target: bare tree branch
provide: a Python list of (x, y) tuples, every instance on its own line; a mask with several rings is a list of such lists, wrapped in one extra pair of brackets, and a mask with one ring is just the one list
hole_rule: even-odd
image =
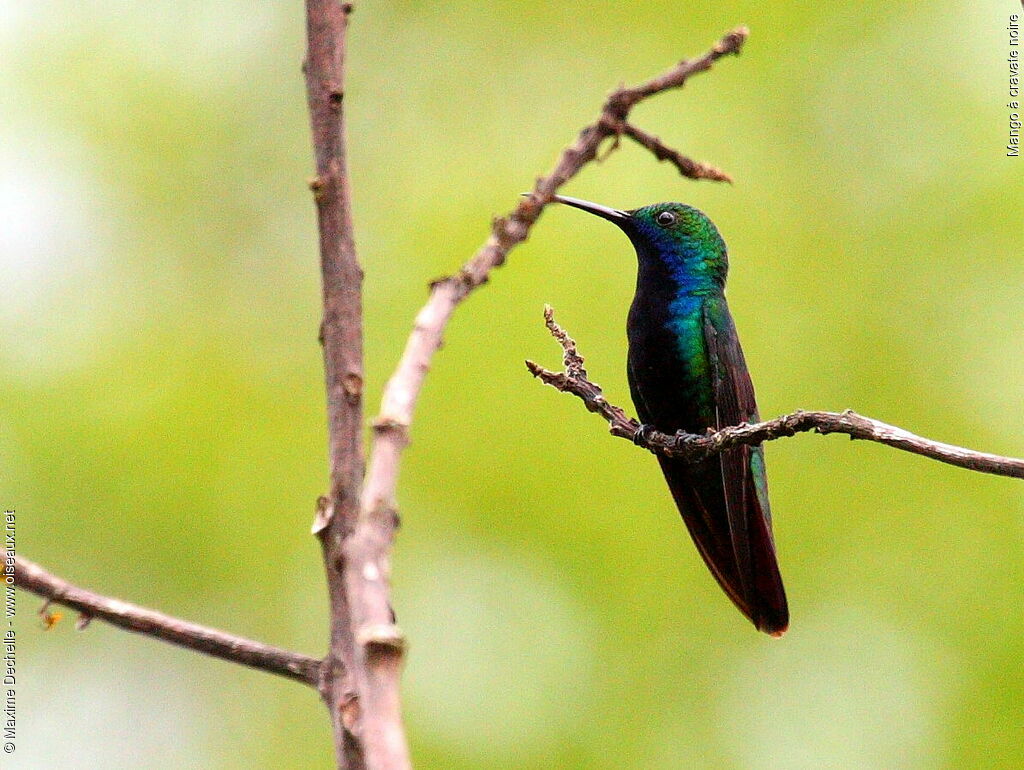
[(725, 172), (713, 166), (692, 159), (683, 155), (674, 149), (664, 144), (659, 138), (640, 129), (629, 123), (623, 122), (619, 127), (619, 133), (624, 134), (649, 151), (660, 161), (668, 161), (677, 168), (681, 175), (693, 179), (707, 179), (732, 183), (732, 178)]
[(395, 624), (388, 599), (390, 573), (389, 552), (399, 523), (395, 497), (401, 454), (408, 441), (408, 431), (422, 385), (450, 317), (460, 303), (487, 280), (491, 270), (503, 264), (509, 251), (527, 238), (528, 231), (557, 190), (595, 157), (603, 140), (616, 135), (635, 103), (662, 91), (682, 86), (691, 75), (708, 70), (719, 57), (739, 52), (748, 31), (740, 27), (722, 38), (709, 53), (693, 61), (683, 61), (662, 75), (636, 87), (617, 89), (607, 100), (597, 121), (583, 129), (574, 144), (563, 151), (550, 175), (537, 180), (532, 197), (524, 198), (509, 216), (495, 220), (490, 237), (456, 275), (433, 282), (429, 299), (417, 316), (401, 360), (385, 388), (379, 415), (373, 422), (374, 438), (355, 531), (345, 548), (345, 574), (355, 622), (356, 650), (369, 677), (366, 687), (360, 686), (367, 753), (374, 744), (395, 764), (371, 764), (376, 767), (405, 767), (399, 708), (399, 675), (404, 647), (403, 635)]
[(321, 541), (328, 588), (330, 611), (330, 647), (324, 663), (321, 692), (332, 718), (338, 767), (356, 770), (366, 767), (369, 759), (357, 734), (363, 714), (360, 697), (366, 684), (361, 672), (358, 647), (353, 634), (353, 611), (345, 581), (345, 541), (355, 527), (364, 467), (362, 439), (363, 340), (361, 287), (363, 275), (355, 249), (344, 121), (344, 86), (347, 25), (353, 5), (332, 0), (306, 0), (308, 48), (304, 66), (317, 175), (311, 184), (318, 211), (323, 299), (323, 316), (320, 336), (323, 346), (329, 441), (330, 495), (319, 504), (313, 530)]
[(681, 432), (671, 435), (644, 428), (621, 409), (605, 400), (601, 387), (589, 380), (574, 340), (554, 321), (552, 308), (545, 307), (545, 322), (552, 335), (562, 347), (565, 372), (552, 372), (531, 361), (525, 363), (533, 375), (552, 387), (580, 398), (588, 410), (602, 416), (609, 424), (612, 435), (628, 439), (653, 452), (682, 458), (695, 463), (739, 445), (757, 445), (767, 441), (811, 431), (821, 434), (840, 433), (855, 439), (868, 440), (969, 470), (1024, 479), (1024, 460), (974, 451), (924, 438), (899, 428), (855, 413), (849, 410), (843, 412), (799, 411), (764, 422), (728, 427), (702, 435)]
[[(95, 618), (123, 629), (159, 639), (181, 647), (299, 681), (316, 687), (319, 683), (321, 662), (313, 658), (240, 637), (215, 629), (196, 624), (120, 600), (100, 595), (74, 585), (50, 573), (30, 560), (15, 555), (13, 575), (15, 585), (48, 600), (78, 611), (85, 620)], [(0, 563), (7, 564), (9, 555), (6, 549), (0, 549)]]

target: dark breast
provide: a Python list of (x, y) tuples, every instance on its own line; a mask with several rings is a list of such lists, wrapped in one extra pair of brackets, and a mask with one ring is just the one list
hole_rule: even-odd
[(666, 292), (639, 291), (630, 309), (627, 324), (628, 351), (627, 372), (633, 400), (641, 420), (665, 432), (685, 431), (702, 432), (714, 423), (711, 380), (703, 334), (700, 297), (678, 297)]

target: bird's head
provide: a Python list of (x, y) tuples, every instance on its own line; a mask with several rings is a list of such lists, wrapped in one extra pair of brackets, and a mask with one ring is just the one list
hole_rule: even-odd
[(555, 200), (588, 212), (613, 222), (625, 232), (635, 246), (642, 268), (645, 262), (662, 265), (676, 278), (688, 284), (707, 281), (724, 286), (728, 265), (726, 245), (713, 222), (701, 211), (685, 204), (674, 202), (658, 203), (631, 210), (619, 210), (567, 196), (554, 196)]

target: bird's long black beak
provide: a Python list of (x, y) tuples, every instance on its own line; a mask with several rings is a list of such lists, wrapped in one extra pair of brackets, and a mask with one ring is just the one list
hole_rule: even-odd
[(553, 199), (564, 204), (575, 207), (610, 221), (621, 227), (623, 227), (632, 220), (628, 212), (621, 210), (612, 208), (580, 199), (558, 195), (554, 195)]

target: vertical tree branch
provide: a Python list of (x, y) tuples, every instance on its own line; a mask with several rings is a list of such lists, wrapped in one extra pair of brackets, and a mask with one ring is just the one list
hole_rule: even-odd
[(362, 440), (362, 271), (355, 251), (345, 138), (344, 101), (345, 34), (352, 6), (332, 0), (306, 0), (308, 50), (304, 66), (317, 175), (310, 185), (317, 205), (324, 309), (321, 328), (324, 360), (329, 442), (330, 494), (320, 503), (313, 529), (321, 540), (330, 604), (330, 645), (324, 664), (320, 690), (331, 715), (338, 766), (354, 770), (365, 766), (362, 750), (355, 732), (359, 714), (358, 689), (351, 611), (344, 579), (344, 541), (354, 529), (364, 468)]

